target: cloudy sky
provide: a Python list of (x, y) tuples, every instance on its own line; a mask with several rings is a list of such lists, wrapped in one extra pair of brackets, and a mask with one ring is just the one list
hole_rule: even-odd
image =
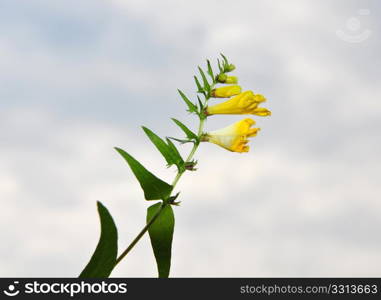
[[(211, 144), (204, 144), (196, 155), (200, 169), (183, 177), (179, 185), (182, 205), (175, 209), (176, 221), (171, 275), (179, 277), (341, 276), (381, 276), (381, 211), (380, 152), (381, 107), (380, 58), (381, 5), (376, 1), (323, 0), (219, 1), (69, 0), (0, 0), (0, 276), (77, 276), (86, 264), (98, 241), (99, 229), (96, 200), (102, 201), (111, 212), (119, 228), (120, 248), (124, 248), (144, 225), (147, 203), (129, 168), (112, 147), (123, 147), (161, 178), (171, 182), (176, 170), (165, 168), (163, 159), (146, 138), (139, 126), (145, 125), (163, 136), (182, 136), (168, 117), (180, 118), (193, 129), (197, 121), (185, 112), (175, 89), (182, 88), (189, 96), (194, 95), (193, 75), (208, 57), (214, 62), (221, 51), (238, 67), (236, 73), (244, 89), (251, 89), (266, 96), (274, 116), (265, 119), (255, 118), (262, 132), (251, 143), (251, 151), (247, 154), (230, 153)], [(114, 272), (113, 276), (156, 276), (156, 268), (149, 240), (146, 236)], [(221, 116), (209, 119), (207, 128), (214, 130), (238, 120), (243, 116)]]

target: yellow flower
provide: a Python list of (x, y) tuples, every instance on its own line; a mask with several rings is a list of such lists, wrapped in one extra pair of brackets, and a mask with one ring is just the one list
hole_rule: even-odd
[(267, 116), (271, 115), (271, 112), (265, 108), (258, 107), (260, 103), (265, 102), (266, 98), (262, 95), (258, 94), (255, 94), (251, 91), (246, 91), (233, 98), (222, 103), (206, 107), (206, 115), (221, 114), (252, 114), (260, 116)]
[(250, 137), (254, 137), (260, 129), (258, 128), (251, 128), (251, 126), (255, 124), (255, 121), (249, 118), (246, 118), (231, 125), (222, 129), (217, 130), (213, 131), (207, 133), (202, 136), (202, 141), (210, 142), (218, 145), (230, 151), (235, 152), (240, 152), (240, 153), (249, 151), (249, 146), (247, 146), (249, 136)]
[(241, 93), (241, 87), (237, 85), (229, 85), (231, 86), (226, 86), (214, 89), (211, 92), (211, 96), (217, 98), (227, 98), (232, 96), (237, 95)]

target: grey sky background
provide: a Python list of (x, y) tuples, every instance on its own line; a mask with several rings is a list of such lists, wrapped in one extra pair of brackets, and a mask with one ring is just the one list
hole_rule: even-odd
[[(193, 75), (207, 57), (214, 61), (221, 51), (237, 66), (237, 74), (243, 87), (265, 95), (268, 99), (266, 106), (274, 112), (270, 119), (255, 118), (262, 131), (251, 143), (251, 151), (247, 154), (231, 153), (210, 144), (203, 145), (196, 156), (199, 161), (199, 172), (185, 174), (178, 187), (183, 205), (175, 209), (176, 219), (171, 276), (177, 277), (248, 276), (381, 276), (380, 199), (381, 108), (380, 59), (381, 5), (376, 1), (164, 1), (90, 0), (74, 1), (0, 0), (0, 217), (0, 276), (77, 276), (90, 258), (98, 239), (99, 229), (96, 200), (102, 201), (112, 213), (119, 229), (121, 251), (130, 242), (144, 224), (147, 202), (127, 165), (112, 148), (116, 146), (124, 148), (161, 178), (171, 181), (175, 174), (174, 169), (165, 169), (163, 160), (139, 127), (145, 125), (161, 135), (182, 136), (168, 117), (178, 117), (191, 127), (196, 127), (196, 120), (185, 112), (175, 89), (182, 88), (189, 96), (194, 95)], [(146, 236), (114, 272), (113, 276), (156, 276), (156, 268), (149, 240)], [(244, 116), (220, 116), (208, 119), (207, 128), (214, 130), (239, 120)], [(350, 42), (355, 36), (363, 41), (355, 43)]]

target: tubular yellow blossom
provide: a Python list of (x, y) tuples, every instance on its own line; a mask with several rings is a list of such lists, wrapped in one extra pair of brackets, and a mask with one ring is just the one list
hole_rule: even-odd
[(241, 93), (241, 87), (237, 85), (229, 85), (231, 86), (226, 86), (214, 89), (211, 92), (211, 96), (217, 98), (227, 98), (232, 96), (237, 95)]
[(227, 127), (214, 131), (207, 133), (202, 136), (202, 141), (207, 141), (218, 145), (230, 151), (240, 153), (249, 151), (249, 146), (246, 144), (249, 142), (248, 138), (256, 136), (257, 132), (261, 129), (257, 128), (251, 128), (251, 126), (255, 124), (255, 121), (249, 118), (246, 118), (231, 125)]
[(206, 112), (207, 115), (222, 114), (252, 114), (260, 116), (268, 116), (272, 114), (267, 108), (258, 107), (260, 103), (265, 102), (266, 98), (262, 95), (258, 94), (255, 94), (251, 91), (246, 91), (233, 98), (222, 103), (207, 107)]

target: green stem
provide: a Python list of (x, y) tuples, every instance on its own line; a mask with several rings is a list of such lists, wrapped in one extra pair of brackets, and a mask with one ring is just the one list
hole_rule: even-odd
[[(199, 146), (199, 143), (194, 143), (194, 144), (185, 162), (186, 163), (191, 162)], [(199, 124), (198, 133), (198, 137), (200, 140), (201, 135), (202, 135), (205, 122), (205, 119), (201, 119)], [(172, 184), (172, 190), (174, 189), (184, 172), (178, 172)]]
[(160, 214), (166, 205), (168, 205), (168, 204), (163, 202), (160, 208), (150, 220), (144, 227), (131, 243), (125, 250), (117, 259), (114, 267), (129, 253), (138, 242), (141, 238), (148, 230), (149, 228), (157, 218)]
[[(167, 205), (171, 205), (167, 201), (163, 201), (160, 208), (144, 227), (130, 244), (117, 259), (114, 267), (122, 261), (125, 256), (130, 252), (139, 241), (149, 229), (150, 227), (159, 216), (163, 210)], [(185, 162), (186, 163), (191, 162), (199, 146), (200, 142), (195, 142)], [(198, 138), (200, 139), (203, 133), (203, 129), (205, 124), (205, 118), (200, 118), (198, 130)], [(178, 172), (172, 183), (172, 192), (183, 174), (185, 171), (178, 171)], [(205, 100), (204, 106), (206, 106), (208, 101), (210, 97), (208, 95)], [(212, 90), (214, 88), (214, 84), (211, 87)]]

